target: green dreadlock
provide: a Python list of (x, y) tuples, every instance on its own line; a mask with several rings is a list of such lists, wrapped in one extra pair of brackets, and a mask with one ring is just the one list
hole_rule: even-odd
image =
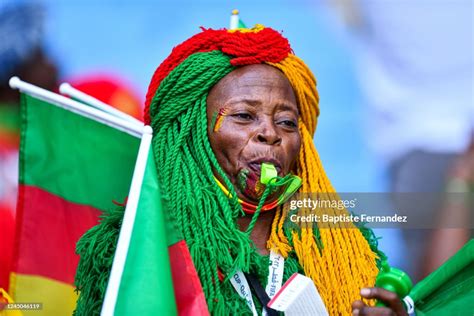
[[(165, 200), (183, 233), (184, 237), (187, 242), (207, 300), (209, 311), (220, 315), (238, 311), (249, 311), (244, 300), (240, 298), (228, 282), (218, 282), (218, 268), (229, 275), (238, 268), (247, 273), (255, 269), (264, 284), (268, 267), (268, 257), (259, 255), (249, 235), (257, 217), (255, 216), (247, 232), (240, 231), (235, 220), (244, 214), (238, 203), (235, 190), (217, 161), (210, 144), (207, 134), (208, 127), (206, 109), (206, 100), (208, 92), (221, 78), (235, 69), (229, 62), (230, 58), (219, 51), (212, 52), (193, 54), (174, 69), (162, 82), (152, 102), (150, 112), (154, 117), (152, 128), (156, 133), (153, 140), (154, 155), (158, 165), (160, 182), (167, 193)], [(230, 200), (215, 183), (213, 169), (221, 176), (234, 198)], [(269, 193), (268, 187), (260, 203)]]

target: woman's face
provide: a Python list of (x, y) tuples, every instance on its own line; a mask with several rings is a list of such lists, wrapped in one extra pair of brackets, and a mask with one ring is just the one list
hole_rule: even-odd
[(212, 148), (220, 165), (228, 176), (240, 198), (250, 202), (257, 202), (263, 192), (262, 186), (259, 182), (261, 164), (265, 162), (273, 164), (276, 168), (280, 177), (289, 173), (299, 153), (301, 142), (298, 126), (298, 111), (296, 99), (292, 88), (287, 78), (277, 69), (271, 66), (262, 64), (245, 66), (234, 70), (218, 82), (211, 90), (207, 99), (208, 134)]

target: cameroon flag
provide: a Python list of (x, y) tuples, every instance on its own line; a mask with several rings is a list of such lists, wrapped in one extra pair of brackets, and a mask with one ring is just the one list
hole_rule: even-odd
[[(185, 241), (170, 214), (162, 205), (157, 170), (151, 148), (151, 128), (146, 127), (141, 142), (125, 212), (116, 210), (114, 215), (110, 213), (102, 219), (101, 223), (86, 233), (78, 243), (77, 250), (82, 255), (76, 278), (81, 294), (76, 311), (76, 316), (91, 315), (98, 312), (97, 304), (102, 305), (101, 316), (114, 315), (174, 315), (178, 314), (183, 316), (208, 315), (207, 305), (200, 282)], [(108, 265), (111, 249), (115, 249), (112, 266)], [(108, 284), (105, 292), (101, 286), (106, 280)], [(107, 239), (102, 238), (107, 233)]]
[(17, 303), (42, 303), (41, 311), (23, 311), (25, 315), (70, 315), (76, 308), (75, 277), (79, 259), (75, 252), (77, 243), (81, 236), (94, 236), (101, 212), (117, 209), (112, 202), (126, 203), (126, 210), (120, 222), (120, 234), (109, 230), (106, 236), (98, 234), (80, 261), (85, 265), (98, 259), (97, 245), (110, 245), (118, 238), (112, 265), (98, 272), (95, 263), (85, 274), (89, 280), (98, 273), (107, 279), (107, 294), (93, 303), (103, 304), (102, 315), (127, 315), (139, 313), (143, 315), (174, 315), (208, 315), (206, 302), (199, 279), (186, 244), (167, 211), (162, 207), (156, 167), (151, 150), (151, 128), (137, 125), (21, 81), (16, 78), (9, 83), (22, 91), (21, 104), (20, 183), (18, 202), (17, 234), (15, 242), (14, 269), (11, 275), (10, 292)]
[(137, 135), (132, 135), (113, 127), (63, 108), (61, 98), (69, 102), (74, 101), (44, 90), (45, 95), (54, 95), (54, 100), (32, 93), (22, 93), (21, 98), (21, 134), (19, 170), (19, 191), (17, 213), (17, 227), (13, 268), (10, 278), (10, 292), (16, 303), (42, 303), (42, 311), (23, 311), (24, 315), (70, 315), (75, 307), (77, 297), (73, 283), (79, 257), (75, 253), (76, 242), (85, 231), (98, 223), (98, 217), (102, 211), (114, 207), (113, 201), (123, 202), (128, 195), (140, 140)]

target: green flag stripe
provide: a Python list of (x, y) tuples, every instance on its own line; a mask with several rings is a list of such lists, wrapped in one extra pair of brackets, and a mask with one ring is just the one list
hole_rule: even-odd
[(174, 231), (167, 229), (166, 217), (161, 202), (157, 177), (152, 151), (149, 154), (133, 229), (124, 269), (122, 276), (115, 308), (115, 315), (130, 315), (134, 314), (153, 315), (158, 313), (162, 315), (177, 315), (168, 251), (169, 238), (177, 241), (179, 235), (172, 236)]
[(140, 139), (103, 124), (48, 103), (26, 94), (22, 94), (22, 125), (28, 127), (22, 130), (21, 141), (21, 149), (24, 154), (20, 161), (20, 183), (39, 187), (64, 199), (79, 204), (89, 205), (101, 210), (110, 208), (113, 200), (122, 202), (128, 194)]

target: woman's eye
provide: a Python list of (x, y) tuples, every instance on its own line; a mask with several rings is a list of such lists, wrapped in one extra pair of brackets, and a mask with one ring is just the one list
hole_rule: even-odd
[(232, 116), (243, 120), (251, 120), (252, 118), (252, 116), (250, 114), (246, 113), (235, 113), (237, 114), (233, 114)]
[(282, 124), (289, 127), (296, 128), (297, 126), (296, 122), (295, 122), (291, 120), (284, 120), (279, 122), (281, 123), (279, 124)]

